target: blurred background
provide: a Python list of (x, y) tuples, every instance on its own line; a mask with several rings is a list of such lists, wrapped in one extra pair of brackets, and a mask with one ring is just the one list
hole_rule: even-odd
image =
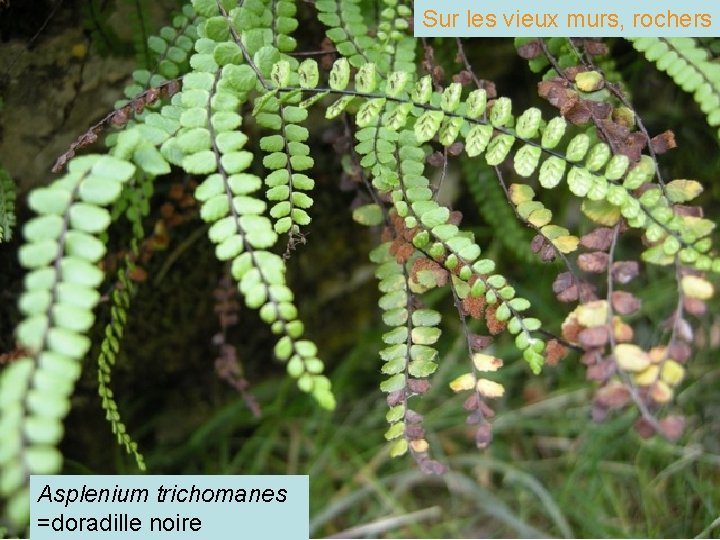
[[(216, 373), (218, 314), (224, 268), (216, 261), (192, 201), (192, 180), (178, 175), (158, 179), (146, 230), (154, 232), (152, 253), (134, 278), (138, 286), (112, 384), (123, 420), (144, 454), (150, 473), (239, 474), (309, 474), (311, 479), (311, 534), (315, 537), (573, 537), (720, 538), (720, 319), (717, 299), (695, 326), (696, 349), (686, 380), (677, 393), (677, 407), (689, 418), (685, 436), (677, 442), (640, 438), (632, 428), (636, 413), (630, 410), (597, 425), (589, 419), (593, 386), (576, 354), (534, 377), (508, 339), (496, 339), (493, 351), (506, 362), (501, 374), (506, 396), (495, 403), (494, 440), (487, 450), (476, 450), (472, 426), (466, 426), (461, 396), (452, 395), (447, 383), (468, 368), (465, 339), (448, 291), (425, 296), (426, 303), (444, 313), (440, 367), (429, 393), (414, 405), (425, 414), (425, 426), (434, 457), (451, 468), (445, 476), (422, 475), (411, 458), (390, 459), (384, 438), (386, 402), (378, 387), (382, 325), (369, 253), (380, 232), (359, 226), (350, 218), (357, 191), (343, 174), (337, 141), (343, 126), (326, 122), (317, 111), (311, 145), (316, 162), (313, 222), (289, 262), (289, 276), (308, 335), (318, 343), (339, 400), (336, 412), (323, 412), (285, 377), (284, 367), (272, 359), (273, 337), (255, 313), (241, 308), (226, 340), (235, 347), (261, 417)], [(152, 62), (144, 40), (170, 21), (180, 4), (171, 0), (0, 0), (0, 162), (18, 184), (18, 224), (28, 217), (23, 198), (30, 188), (50, 182), (52, 164), (76, 137), (114, 108), (134, 68)], [(560, 267), (542, 263), (530, 250), (531, 232), (507, 221), (512, 215), (491, 172), (480, 167), (467, 171), (453, 163), (443, 184), (442, 198), (464, 214), (463, 226), (473, 231), (480, 245), (535, 309), (548, 328), (557, 332), (569, 309), (555, 299), (550, 287)], [(651, 135), (673, 129), (679, 147), (660, 158), (665, 177), (697, 179), (707, 188), (699, 201), (711, 219), (720, 219), (720, 159), (717, 138), (692, 100), (621, 40), (608, 40), (614, 60)], [(66, 473), (137, 473), (135, 463), (114, 440), (97, 395), (96, 350), (92, 351), (75, 394), (63, 444)], [(538, 77), (516, 53), (511, 39), (466, 39), (465, 50), (478, 77), (494, 81), (499, 95), (512, 97), (517, 111), (532, 105), (551, 111), (537, 96)], [(639, 342), (657, 341), (676, 300), (672, 273), (650, 268), (630, 290), (644, 301), (642, 314), (633, 320)], [(0, 243), (0, 353), (11, 351), (22, 275), (16, 259), (19, 233), (11, 243)], [(558, 189), (545, 203), (568, 226), (583, 233), (589, 230), (574, 202)], [(299, 50), (317, 51), (322, 31), (309, 6), (303, 16)], [(453, 40), (433, 40), (436, 61), (445, 67), (447, 79), (460, 70)], [(129, 232), (119, 229), (110, 236), (119, 255)], [(638, 244), (620, 245), (619, 257), (638, 257)], [(107, 317), (100, 309), (99, 337)]]

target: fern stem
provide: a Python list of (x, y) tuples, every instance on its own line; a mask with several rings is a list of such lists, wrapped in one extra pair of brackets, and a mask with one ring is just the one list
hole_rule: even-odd
[(619, 234), (620, 225), (616, 224), (613, 229), (611, 245), (609, 249), (609, 259), (607, 265), (607, 291), (606, 295), (607, 311), (607, 315), (606, 324), (610, 330), (608, 333), (611, 352), (612, 357), (619, 375), (628, 390), (633, 401), (643, 417), (653, 428), (658, 433), (662, 432), (661, 428), (658, 421), (648, 408), (646, 404), (640, 395), (634, 381), (618, 363), (615, 354), (616, 342), (613, 330), (612, 332), (614, 314), (612, 302), (613, 284), (612, 268), (613, 264), (614, 254)]
[[(216, 0), (220, 13), (229, 20), (229, 29), (234, 41), (240, 48), (247, 64), (252, 68), (261, 84), (266, 91), (272, 88), (261, 72), (255, 63), (253, 59), (235, 28), (233, 23), (230, 19), (224, 6), (220, 0)], [(242, 6), (244, 0), (238, 1), (238, 7)]]

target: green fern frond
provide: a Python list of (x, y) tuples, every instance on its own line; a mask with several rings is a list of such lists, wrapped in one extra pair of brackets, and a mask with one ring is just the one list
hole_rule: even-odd
[(493, 230), (501, 230), (502, 234), (494, 235), (492, 240), (502, 245), (514, 257), (526, 263), (538, 262), (529, 248), (531, 238), (528, 234), (528, 230), (519, 224), (512, 210), (508, 205), (506, 196), (494, 175), (491, 168), (479, 168), (471, 159), (463, 159), (462, 166), (464, 180), (473, 199), (483, 218)]
[(135, 292), (135, 285), (127, 276), (127, 272), (133, 268), (132, 262), (126, 258), (118, 273), (118, 283), (121, 288), (115, 288), (110, 296), (111, 302), (111, 320), (105, 328), (105, 333), (100, 346), (100, 352), (98, 356), (98, 391), (103, 409), (119, 444), (123, 445), (128, 453), (134, 457), (141, 472), (145, 470), (144, 458), (138, 450), (138, 445), (127, 432), (126, 426), (121, 419), (113, 391), (110, 388), (112, 369), (116, 361), (125, 327), (132, 296)]
[[(263, 160), (264, 167), (271, 171), (264, 180), (267, 187), (266, 198), (274, 204), (270, 210), (270, 216), (275, 220), (274, 229), (278, 234), (290, 233), (291, 238), (300, 232), (300, 227), (308, 225), (311, 219), (307, 212), (314, 202), (306, 193), (314, 187), (315, 181), (307, 174), (314, 164), (313, 158), (309, 156), (310, 149), (306, 142), (310, 132), (301, 125), (309, 115), (307, 109), (297, 106), (301, 95), (295, 91), (293, 94), (280, 92), (277, 97), (273, 96), (264, 101), (262, 108), (255, 117), (258, 125), (278, 133), (262, 137), (260, 147), (266, 154)], [(282, 60), (276, 67), (271, 77), (277, 86), (286, 86), (290, 73), (290, 65)]]
[(373, 60), (367, 51), (373, 47), (374, 41), (368, 34), (368, 28), (362, 15), (359, 0), (320, 0), (315, 3), (315, 7), (318, 11), (318, 19), (327, 26), (326, 35), (335, 45), (338, 52), (349, 60), (351, 64), (358, 67)]
[(110, 387), (112, 371), (119, 353), (128, 316), (128, 311), (133, 297), (137, 291), (137, 285), (129, 277), (135, 266), (134, 262), (139, 254), (139, 243), (144, 236), (142, 220), (149, 212), (149, 199), (153, 190), (153, 183), (146, 176), (143, 182), (125, 191), (120, 199), (125, 204), (115, 204), (113, 212), (124, 212), (132, 224), (132, 235), (130, 251), (124, 258), (117, 272), (117, 282), (110, 295), (110, 322), (106, 325), (97, 360), (98, 364), (98, 391), (103, 409), (119, 444), (125, 447), (127, 453), (133, 456), (140, 470), (145, 470), (144, 458), (138, 450), (138, 445), (129, 434), (125, 425), (120, 416), (116, 400)]
[[(254, 54), (254, 66), (231, 64), (228, 59), (239, 59), (226, 44), (230, 19), (235, 15), (234, 10), (225, 15), (206, 5), (207, 20), (201, 30), (204, 35), (220, 41), (206, 40), (205, 46), (191, 60), (196, 72), (185, 77), (182, 92), (173, 97), (173, 107), (163, 109), (163, 113), (179, 117), (181, 128), (176, 138), (162, 149), (171, 161), (180, 165), (189, 173), (208, 176), (197, 188), (196, 197), (201, 203), (201, 217), (212, 224), (209, 230), (209, 238), (216, 246), (216, 255), (221, 260), (232, 261), (232, 273), (249, 308), (259, 309), (261, 318), (270, 324), (274, 333), (281, 335), (276, 348), (276, 357), (288, 363), (288, 372), (297, 379), (300, 389), (311, 393), (325, 407), (332, 408), (334, 404), (328, 379), (321, 375), (323, 364), (317, 357), (317, 348), (309, 341), (301, 339), (304, 329), (292, 300), (293, 296), (285, 281), (285, 265), (282, 258), (267, 250), (277, 243), (277, 234), (265, 214), (267, 204), (253, 195), (263, 182), (258, 176), (245, 172), (253, 162), (253, 155), (243, 149), (248, 137), (236, 131), (243, 119), (235, 112), (250, 92), (271, 74), (269, 59), (278, 57), (269, 46), (259, 47)], [(275, 96), (258, 96), (257, 111), (262, 111)], [(268, 123), (281, 124), (280, 116), (258, 112), (258, 118), (266, 114)], [(286, 159), (308, 157), (295, 149)], [(294, 170), (303, 170), (297, 160)], [(241, 47), (236, 44), (237, 53), (243, 54)]]
[[(181, 13), (174, 16), (172, 26), (166, 26), (161, 29), (158, 34), (147, 38), (148, 54), (153, 58), (148, 68), (135, 70), (132, 75), (133, 83), (124, 88), (124, 94), (127, 99), (116, 102), (115, 107), (120, 108), (149, 88), (155, 88), (167, 81), (178, 78), (190, 71), (189, 59), (198, 36), (197, 27), (205, 19), (195, 14), (190, 4), (184, 6)], [(137, 115), (142, 115), (142, 111), (138, 111)], [(158, 108), (154, 105), (149, 108)]]
[(371, 261), (377, 264), (376, 275), (381, 296), (379, 304), (383, 312), (383, 321), (393, 329), (383, 335), (384, 349), (379, 353), (384, 363), (380, 371), (389, 377), (381, 383), (380, 389), (388, 394), (389, 409), (386, 415), (389, 426), (384, 436), (391, 444), (390, 455), (394, 457), (403, 455), (409, 451), (423, 468), (430, 469), (439, 466), (428, 457), (428, 446), (422, 427), (422, 416), (409, 407), (409, 400), (414, 396), (423, 394), (429, 387), (428, 379), (438, 368), (437, 361), (439, 354), (435, 346), (442, 332), (438, 327), (441, 320), (440, 313), (432, 309), (422, 309), (416, 307), (406, 263), (399, 263), (391, 253), (391, 245), (388, 241), (372, 251), (370, 255)]
[(193, 12), (192, 5), (184, 5), (182, 12), (173, 17), (172, 26), (165, 26), (155, 35), (147, 38), (147, 46), (153, 58), (153, 75), (141, 77), (148, 80), (138, 80), (137, 71), (133, 75), (134, 79), (141, 85), (133, 94), (133, 88), (127, 88), (125, 92), (128, 98), (132, 98), (141, 91), (158, 85), (168, 80), (177, 78), (189, 70), (188, 60), (197, 39), (197, 26), (203, 20)]
[(9, 500), (8, 515), (15, 524), (27, 522), (29, 506), (28, 491), (29, 474), (50, 474), (59, 471), (62, 457), (55, 447), (63, 435), (62, 420), (69, 410), (71, 392), (80, 373), (80, 362), (91, 345), (87, 333), (94, 321), (93, 310), (100, 298), (98, 290), (104, 275), (94, 264), (105, 254), (105, 247), (98, 237), (110, 224), (110, 214), (104, 207), (117, 197), (123, 185), (134, 174), (135, 166), (116, 157), (91, 155), (73, 159), (70, 163), (68, 174), (48, 187), (34, 190), (28, 198), (28, 205), (40, 215), (27, 223), (23, 230), (26, 242), (20, 250), (20, 263), (29, 270), (19, 305), (24, 317), (17, 329), (17, 341), (29, 354), (4, 370), (0, 382), (0, 390), (3, 394), (1, 435), (10, 455), (2, 462), (3, 493)]
[(16, 220), (15, 211), (15, 200), (16, 196), (15, 185), (9, 173), (0, 165), (0, 242), (7, 242), (11, 240)]
[[(443, 146), (449, 146), (461, 135), (465, 140), (465, 150), (469, 157), (484, 155), (487, 165), (496, 166), (512, 155), (515, 172), (521, 176), (531, 176), (537, 172), (540, 184), (549, 189), (556, 188), (564, 178), (571, 193), (582, 200), (605, 201), (618, 209), (631, 226), (650, 231), (653, 243), (662, 240), (668, 245), (655, 245), (644, 252), (643, 257), (647, 262), (664, 265), (672, 263), (677, 252), (683, 264), (692, 265), (699, 270), (720, 269), (720, 259), (708, 255), (707, 238), (712, 229), (705, 226), (697, 227), (693, 219), (672, 214), (671, 206), (675, 202), (664, 195), (660, 187), (653, 188), (649, 194), (638, 200), (632, 191), (655, 178), (656, 166), (654, 160), (644, 154), (632, 168), (626, 155), (611, 155), (605, 143), (594, 141), (585, 133), (575, 134), (565, 145), (565, 153), (557, 149), (568, 127), (562, 117), (543, 124), (536, 113), (524, 112), (518, 119), (513, 115), (511, 100), (502, 97), (497, 99), (487, 119), (482, 116), (487, 105), (484, 90), (473, 90), (463, 102), (455, 86), (451, 85), (441, 93), (432, 91), (430, 79), (427, 75), (416, 83), (411, 98), (396, 96), (391, 99), (396, 103), (411, 103), (416, 118), (413, 130), (415, 144), (428, 142), (437, 136)], [(369, 104), (385, 98), (377, 94), (365, 95), (358, 90), (351, 93), (356, 100), (361, 97)], [(349, 81), (345, 77), (333, 88), (332, 71), (330, 86), (336, 91), (345, 89)], [(381, 190), (389, 188), (383, 176), (373, 171)], [(387, 170), (396, 175), (390, 168), (374, 165), (380, 171)], [(389, 162), (398, 162), (386, 153), (383, 157)], [(386, 137), (395, 137), (396, 133), (386, 129)], [(369, 166), (375, 155), (370, 151), (371, 159), (362, 165)], [(513, 152), (516, 142), (523, 146)], [(361, 105), (358, 111), (370, 111)]]
[[(96, 264), (106, 253), (104, 235), (112, 218), (106, 207), (113, 204), (137, 169), (147, 176), (169, 173), (169, 166), (154, 146), (143, 136), (138, 128), (130, 128), (119, 135), (112, 155), (90, 155), (74, 158), (68, 164), (68, 173), (47, 187), (36, 189), (28, 196), (28, 205), (39, 215), (26, 223), (23, 229), (25, 241), (19, 252), (20, 263), (28, 270), (20, 303), (23, 319), (16, 331), (18, 346), (27, 353), (0, 375), (0, 390), (5, 398), (0, 405), (2, 420), (0, 433), (8, 453), (0, 466), (4, 482), (1, 493), (8, 499), (8, 518), (16, 527), (22, 527), (28, 520), (28, 484), (30, 474), (54, 474), (60, 469), (62, 458), (56, 447), (63, 433), (62, 420), (69, 410), (70, 398), (81, 368), (81, 361), (91, 347), (88, 333), (95, 320), (93, 311), (100, 298), (99, 290), (104, 276)], [(159, 143), (171, 135), (156, 136)]]
[[(711, 60), (707, 49), (697, 44), (693, 38), (631, 38), (630, 40), (635, 48), (644, 54), (647, 59), (656, 64), (658, 69), (665, 72), (673, 79), (676, 84), (686, 92), (693, 94), (693, 98), (706, 116), (708, 124), (713, 127), (720, 126), (720, 64)], [(720, 140), (720, 129), (717, 136)]]

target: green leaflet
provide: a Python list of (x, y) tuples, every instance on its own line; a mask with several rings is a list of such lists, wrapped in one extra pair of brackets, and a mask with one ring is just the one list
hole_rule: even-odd
[(515, 141), (514, 137), (508, 134), (501, 134), (494, 137), (489, 144), (485, 156), (487, 164), (493, 166), (498, 165), (503, 162), (510, 152), (511, 148)]
[(518, 137), (526, 139), (532, 138), (536, 136), (541, 123), (541, 111), (536, 108), (531, 108), (524, 111), (517, 121), (516, 129), (516, 133)]
[(485, 150), (489, 142), (492, 135), (492, 126), (486, 125), (476, 125), (471, 128), (466, 137), (466, 151), (469, 157), (475, 157), (482, 154)]
[(569, 143), (567, 147), (566, 153), (567, 161), (576, 162), (583, 160), (590, 146), (590, 137), (583, 133), (582, 133), (575, 136)]
[(527, 177), (531, 176), (535, 171), (541, 156), (541, 148), (537, 147), (538, 146), (525, 145), (515, 154), (514, 161), (514, 169), (520, 176)]
[(350, 82), (350, 66), (346, 58), (340, 58), (334, 62), (332, 69), (329, 76), (329, 86), (334, 90), (344, 90)]
[(501, 127), (506, 125), (512, 118), (512, 104), (510, 99), (503, 97), (496, 99), (490, 114), (489, 120), (492, 125), (496, 127)]
[(415, 136), (419, 144), (421, 144), (428, 141), (434, 137), (438, 130), (444, 117), (444, 113), (441, 111), (426, 111), (417, 121), (415, 125)]

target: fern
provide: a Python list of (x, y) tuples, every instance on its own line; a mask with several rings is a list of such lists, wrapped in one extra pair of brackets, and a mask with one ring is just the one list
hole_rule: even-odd
[(249, 308), (260, 309), (260, 315), (280, 337), (276, 349), (277, 358), (288, 361), (288, 372), (297, 379), (300, 388), (313, 394), (324, 407), (334, 407), (329, 381), (321, 375), (322, 362), (316, 358), (317, 349), (313, 343), (302, 339), (304, 325), (297, 318), (297, 310), (292, 302), (292, 294), (285, 284), (285, 266), (282, 258), (266, 250), (276, 243), (277, 237), (268, 218), (264, 216), (266, 203), (252, 195), (262, 185), (260, 177), (244, 172), (252, 162), (252, 154), (242, 149), (248, 138), (233, 131), (241, 122), (240, 116), (233, 112), (236, 106), (257, 83), (256, 75), (249, 66), (229, 66), (222, 70), (208, 60), (206, 67), (217, 70), (213, 76), (210, 72), (197, 72), (193, 78), (186, 77), (183, 92), (174, 99), (179, 105), (181, 128), (176, 148), (185, 155), (177, 157), (189, 173), (211, 175), (197, 187), (196, 197), (201, 203), (201, 217), (212, 224), (209, 230), (209, 238), (216, 246), (216, 254), (219, 260), (232, 260), (232, 273)]
[[(552, 190), (565, 178), (570, 192), (579, 198), (602, 203), (603, 213), (619, 212), (631, 226), (650, 231), (653, 243), (663, 239), (667, 247), (655, 246), (642, 253), (645, 261), (660, 264), (670, 264), (678, 251), (682, 262), (703, 270), (720, 267), (720, 260), (706, 254), (707, 237), (711, 230), (706, 219), (697, 228), (695, 220), (672, 214), (669, 209), (674, 202), (657, 188), (638, 200), (631, 191), (655, 178), (656, 164), (649, 156), (643, 156), (632, 168), (626, 155), (610, 155), (606, 143), (595, 141), (585, 133), (577, 134), (567, 142), (564, 153), (555, 149), (567, 130), (563, 119), (548, 121), (541, 137), (539, 116), (533, 112), (534, 121), (515, 129), (507, 127), (515, 122), (509, 98), (498, 98), (487, 120), (480, 117), (485, 109), (484, 90), (473, 90), (461, 108), (457, 82), (441, 93), (432, 91), (428, 75), (415, 84), (412, 101), (391, 96), (386, 98), (354, 92), (354, 99), (364, 97), (366, 103), (357, 110), (364, 124), (378, 118), (379, 110), (375, 106), (383, 100), (389, 99), (402, 103), (410, 102), (417, 117), (413, 132), (416, 143), (424, 143), (437, 135), (444, 146), (452, 145), (461, 133), (465, 133), (465, 149), (470, 158), (484, 154), (487, 165), (498, 166), (512, 153), (513, 146), (518, 142), (523, 145), (513, 155), (515, 172), (521, 176), (530, 176), (537, 171), (540, 184)], [(553, 243), (568, 247), (577, 240), (567, 235), (553, 238)], [(331, 75), (331, 89), (343, 91), (349, 81), (337, 75), (334, 89)], [(338, 105), (347, 106), (347, 95), (328, 108), (328, 116), (335, 116)], [(382, 190), (389, 186), (382, 179), (377, 187)], [(375, 165), (377, 171), (387, 170), (380, 165)], [(371, 166), (372, 159), (360, 164)], [(386, 129), (386, 137), (391, 137), (393, 133)], [(389, 162), (393, 159), (383, 155), (383, 159)]]
[(367, 50), (374, 46), (375, 42), (368, 34), (368, 28), (365, 24), (361, 11), (359, 0), (347, 0), (343, 2), (339, 0), (320, 0), (314, 4), (319, 13), (317, 18), (327, 26), (327, 35), (334, 43), (338, 52), (348, 59), (354, 66), (360, 66), (371, 61)]
[(3, 372), (1, 393), (5, 397), (1, 432), (7, 457), (3, 461), (3, 493), (8, 499), (8, 516), (13, 523), (22, 524), (28, 520), (28, 483), (30, 474), (52, 473), (58, 470), (62, 458), (55, 446), (62, 436), (62, 419), (69, 409), (72, 390), (80, 372), (80, 361), (88, 351), (91, 342), (85, 334), (94, 323), (92, 311), (99, 299), (98, 288), (102, 280), (102, 273), (94, 264), (104, 255), (105, 247), (98, 237), (110, 224), (110, 214), (104, 207), (116, 197), (136, 169), (131, 163), (114, 157), (90, 155), (71, 161), (68, 174), (47, 188), (36, 190), (29, 197), (29, 206), (41, 215), (27, 223), (24, 229), (25, 244), (20, 250), (20, 261), (29, 271), (19, 305), (25, 317), (17, 330), (18, 343), (31, 354), (15, 362)]
[[(624, 318), (638, 306), (631, 294), (613, 289), (614, 271), (631, 280), (633, 272), (612, 257), (623, 223), (640, 232), (648, 242), (641, 258), (651, 264), (675, 266), (680, 284), (679, 299), (708, 300), (714, 289), (698, 272), (720, 272), (720, 261), (712, 251), (713, 222), (676, 207), (694, 199), (703, 188), (692, 180), (660, 181), (654, 156), (638, 154), (631, 159), (597, 134), (560, 115), (546, 121), (537, 107), (517, 112), (507, 96), (489, 100), (485, 88), (467, 92), (458, 81), (447, 85), (416, 73), (415, 42), (409, 31), (410, 5), (389, 0), (380, 3), (378, 26), (371, 29), (357, 2), (321, 0), (315, 5), (339, 54), (326, 79), (315, 60), (295, 60), (296, 4), (290, 0), (198, 0), (147, 45), (156, 56), (157, 72), (137, 71), (124, 101), (92, 135), (111, 122), (119, 131), (109, 137), (107, 154), (73, 157), (77, 144), (57, 162), (60, 170), (67, 164), (66, 176), (29, 194), (29, 205), (38, 215), (25, 224), (20, 260), (28, 272), (20, 303), (23, 319), (15, 333), (24, 356), (5, 369), (0, 380), (0, 435), (7, 443), (0, 458), (0, 493), (8, 499), (9, 522), (21, 529), (28, 521), (28, 475), (58, 472), (62, 459), (56, 447), (83, 357), (88, 353), (103, 274), (96, 265), (106, 252), (109, 223), (127, 217), (138, 240), (155, 177), (169, 173), (171, 165), (201, 180), (194, 194), (218, 260), (225, 261), (247, 307), (256, 311), (277, 338), (273, 351), (300, 388), (329, 410), (336, 401), (315, 344), (307, 336), (287, 280), (286, 260), (276, 252), (282, 237), (290, 244), (311, 220), (313, 181), (308, 109), (319, 108), (330, 121), (341, 116), (347, 121), (364, 186), (374, 202), (354, 211), (357, 219), (369, 225), (384, 225), (382, 245), (372, 252), (385, 324), (381, 389), (388, 394), (387, 437), (393, 455), (412, 454), (426, 472), (442, 472), (445, 466), (433, 460), (414, 398), (426, 391), (441, 359), (436, 346), (442, 332), (439, 312), (421, 306), (424, 292), (445, 287), (452, 295), (467, 338), (471, 369), (450, 383), (452, 391), (472, 391), (466, 403), (480, 448), (491, 441), (488, 400), (501, 396), (505, 389), (491, 376), (503, 363), (485, 350), (490, 339), (470, 333), (466, 318), (483, 319), (490, 334), (507, 333), (534, 374), (566, 348), (556, 339), (551, 340), (531, 306), (460, 222), (460, 216), (437, 201), (426, 172), (426, 159), (438, 146), (449, 155), (462, 146), (468, 170), (480, 162), (496, 169), (501, 188), (505, 186), (502, 170), (513, 176), (506, 195), (508, 207), (547, 246), (567, 260), (584, 248), (595, 250), (576, 257), (582, 271), (607, 274), (607, 299), (581, 300), (562, 327), (564, 343), (595, 357), (614, 363), (619, 379), (603, 379), (605, 390), (615, 383), (649, 387), (636, 401), (644, 421), (672, 397), (672, 386), (682, 378), (676, 369), (669, 382), (659, 369), (650, 370), (650, 354), (631, 344)], [(128, 260), (117, 278), (122, 286), (111, 293), (110, 322), (99, 350), (99, 392), (118, 441), (143, 465), (138, 449), (121, 422), (110, 386), (111, 367), (117, 356), (133, 288), (126, 278), (133, 261)], [(601, 227), (582, 237), (552, 221), (552, 212), (541, 201), (542, 192), (565, 189), (581, 204), (586, 217)], [(549, 42), (548, 53), (565, 55), (558, 68), (578, 62), (574, 41)], [(555, 292), (581, 288), (582, 283), (560, 276)], [(600, 74), (588, 69), (576, 84), (603, 82)], [(476, 199), (485, 195), (471, 174), (466, 175)], [(694, 51), (687, 65), (703, 73)], [(494, 191), (480, 206), (503, 200)], [(519, 243), (516, 229), (507, 244)], [(683, 339), (673, 334), (667, 348)], [(673, 45), (688, 51), (685, 40)], [(676, 325), (685, 321), (676, 309)]]
[[(204, 19), (196, 15), (191, 5), (186, 5), (180, 14), (174, 15), (172, 26), (164, 26), (157, 35), (147, 37), (147, 47), (148, 53), (152, 58), (152, 62), (147, 69), (139, 69), (132, 73), (133, 83), (127, 86), (124, 91), (127, 100), (120, 100), (115, 105), (118, 110), (151, 88), (156, 88), (167, 82), (185, 74), (191, 69), (188, 61), (195, 43), (198, 38), (197, 27)], [(136, 111), (138, 116), (142, 116), (142, 108)]]
[(382, 373), (390, 376), (380, 386), (381, 390), (389, 394), (387, 399), (389, 407), (386, 417), (390, 425), (385, 435), (386, 440), (393, 441), (390, 452), (391, 456), (400, 456), (410, 451), (421, 467), (429, 472), (442, 472), (443, 466), (429, 458), (429, 445), (424, 436), (421, 415), (409, 407), (409, 401), (413, 396), (422, 395), (429, 387), (427, 378), (437, 370), (438, 352), (434, 346), (440, 337), (441, 331), (437, 326), (442, 318), (436, 310), (416, 308), (412, 290), (413, 286), (405, 262), (397, 262), (391, 243), (384, 243), (371, 253), (371, 260), (378, 265), (376, 273), (382, 295), (379, 304), (383, 312), (383, 321), (393, 329), (383, 335), (383, 341), (387, 346), (380, 352), (383, 362)]
[[(309, 155), (310, 149), (306, 142), (309, 135), (308, 130), (300, 125), (308, 116), (307, 110), (296, 105), (299, 101), (300, 96), (297, 92), (293, 94), (281, 93), (266, 100), (258, 112), (256, 119), (259, 125), (279, 134), (265, 136), (260, 141), (260, 147), (266, 154), (263, 160), (263, 166), (271, 172), (265, 179), (265, 183), (268, 188), (266, 196), (273, 204), (269, 215), (275, 220), (274, 229), (278, 234), (290, 232), (290, 238), (300, 233), (300, 227), (310, 224), (311, 219), (307, 212), (314, 202), (305, 192), (314, 188), (314, 180), (306, 174), (315, 162)], [(285, 85), (289, 76), (289, 63), (283, 62), (278, 64), (272, 78), (281, 86)]]
[(8, 172), (0, 165), (0, 242), (6, 242), (11, 241), (16, 219), (15, 216), (15, 198), (16, 196), (14, 183)]
[(145, 470), (144, 457), (139, 453), (137, 444), (128, 433), (125, 425), (120, 416), (114, 394), (110, 387), (112, 370), (119, 352), (132, 296), (135, 292), (135, 285), (127, 276), (128, 272), (133, 268), (133, 264), (126, 258), (125, 263), (118, 274), (118, 287), (111, 293), (111, 320), (105, 328), (105, 334), (100, 346), (100, 352), (98, 356), (98, 391), (101, 401), (101, 405), (105, 412), (113, 433), (129, 454), (133, 455), (140, 470)]
[(138, 450), (138, 445), (127, 432), (126, 426), (121, 420), (116, 400), (110, 387), (112, 370), (118, 357), (132, 299), (137, 291), (137, 286), (130, 277), (135, 267), (135, 261), (139, 254), (139, 242), (144, 236), (142, 220), (149, 212), (149, 200), (153, 187), (151, 182), (146, 178), (137, 189), (127, 189), (117, 201), (113, 209), (112, 216), (116, 217), (119, 213), (124, 212), (132, 224), (132, 236), (130, 253), (125, 256), (117, 273), (117, 282), (110, 295), (110, 322), (106, 325), (97, 360), (98, 364), (98, 391), (103, 409), (119, 444), (123, 445), (128, 453), (134, 456), (140, 470), (145, 470), (144, 458)]
[[(0, 381), (3, 397), (3, 420), (0, 429), (7, 453), (2, 465), (3, 478), (2, 493), (8, 500), (8, 518), (12, 523), (21, 524), (28, 520), (28, 475), (52, 473), (59, 469), (61, 457), (55, 446), (62, 436), (62, 419), (68, 412), (73, 388), (80, 372), (80, 362), (89, 350), (90, 342), (87, 334), (94, 321), (93, 310), (99, 301), (103, 272), (95, 265), (107, 251), (102, 236), (111, 221), (111, 213), (105, 208), (118, 198), (128, 180), (140, 169), (143, 174), (152, 176), (169, 173), (169, 166), (152, 144), (135, 128), (130, 128), (119, 136), (112, 155), (91, 155), (74, 158), (68, 164), (68, 173), (48, 187), (32, 191), (27, 203), (39, 216), (29, 221), (23, 229), (25, 241), (19, 252), (21, 264), (29, 270), (20, 300), (20, 308), (25, 317), (16, 330), (18, 345), (26, 354), (4, 371)], [(171, 134), (154, 134), (159, 143)]]
[[(693, 38), (637, 38), (630, 40), (635, 48), (643, 53), (648, 60), (655, 63), (658, 69), (667, 73), (674, 80), (676, 84), (686, 92), (693, 94), (693, 98), (707, 117), (708, 125), (715, 127), (720, 126), (720, 65), (716, 62), (711, 61), (707, 49), (697, 44)], [(717, 137), (720, 138), (720, 130)]]

